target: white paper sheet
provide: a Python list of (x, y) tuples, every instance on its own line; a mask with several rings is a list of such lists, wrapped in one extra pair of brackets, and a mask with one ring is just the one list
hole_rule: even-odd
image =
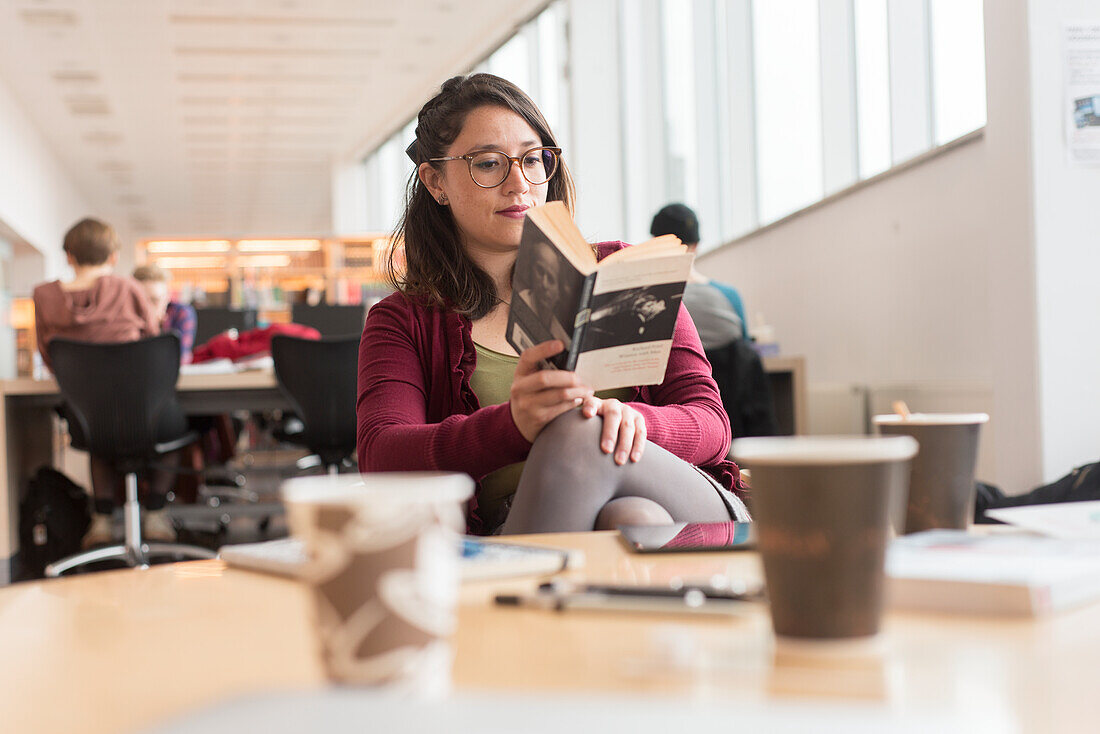
[(987, 510), (986, 514), (990, 517), (1018, 527), (1052, 537), (1070, 539), (1100, 539), (1100, 501), (1085, 501), (1006, 508)]
[(1100, 166), (1100, 21), (1083, 21), (1064, 24), (1063, 37), (1065, 58), (1064, 79), (1064, 96), (1067, 152), (1070, 164), (1082, 167)]

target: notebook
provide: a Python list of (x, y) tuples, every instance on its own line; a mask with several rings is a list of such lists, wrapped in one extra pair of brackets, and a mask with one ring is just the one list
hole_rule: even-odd
[[(520, 544), (490, 542), (471, 536), (462, 537), (461, 576), (463, 581), (501, 578), (526, 575), (546, 575), (584, 566), (584, 556), (581, 551)], [(218, 556), (230, 566), (293, 577), (306, 559), (304, 545), (300, 540), (289, 537), (265, 542), (224, 546), (219, 549)]]
[(1095, 541), (1072, 541), (1020, 533), (980, 535), (961, 530), (931, 530), (900, 537), (891, 542), (887, 555), (888, 597), (893, 608), (932, 611), (964, 612), (986, 614), (1036, 616), (1085, 604), (1100, 598), (1100, 544)]

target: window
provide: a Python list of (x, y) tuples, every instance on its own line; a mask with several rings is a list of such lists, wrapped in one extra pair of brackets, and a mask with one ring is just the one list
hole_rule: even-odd
[(772, 221), (818, 200), (823, 194), (822, 145), (822, 123), (817, 0), (787, 0), (781, 3), (759, 2), (753, 4), (754, 78), (757, 142), (759, 215), (762, 222)]
[(529, 41), (529, 34), (522, 32), (515, 36), (492, 55), (488, 58), (488, 72), (509, 80), (521, 89), (526, 91), (532, 89)]
[(857, 93), (858, 169), (860, 178), (867, 178), (884, 171), (891, 166), (889, 49), (887, 31), (887, 0), (854, 0)]
[(983, 18), (983, 4), (981, 0), (931, 0), (931, 51), (935, 144), (940, 145), (985, 125), (986, 117)]
[[(552, 4), (477, 67), (509, 78), (533, 97), (560, 138), (568, 165), (585, 178), (578, 192), (578, 221), (586, 235), (646, 239), (651, 216), (664, 204), (680, 200), (699, 212), (704, 251), (782, 218), (833, 193), (985, 125), (983, 0), (586, 0), (582, 3), (560, 1)], [(380, 203), (371, 212), (380, 229), (391, 227), (397, 210), (393, 183), (408, 166), (401, 152), (412, 138), (409, 130), (381, 146), (364, 162)], [(600, 124), (569, 126), (573, 108), (600, 115)], [(579, 68), (586, 58), (602, 58), (600, 69)], [(592, 82), (599, 75), (612, 75), (612, 84)]]
[(662, 42), (664, 115), (667, 145), (667, 195), (670, 200), (683, 201), (698, 201), (698, 162), (700, 153), (696, 133), (697, 112), (695, 86), (696, 76), (693, 51), (695, 47), (693, 32), (693, 0), (665, 0), (662, 4)]

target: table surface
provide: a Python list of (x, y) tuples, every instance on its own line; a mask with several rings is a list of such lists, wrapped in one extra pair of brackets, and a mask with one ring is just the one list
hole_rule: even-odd
[[(721, 618), (504, 608), (490, 605), (493, 593), (532, 590), (539, 579), (467, 582), (461, 594), (454, 674), (456, 689), (515, 696), (538, 692), (635, 695), (759, 705), (768, 701), (861, 704), (883, 707), (900, 718), (926, 711), (972, 711), (979, 706), (990, 731), (1093, 731), (1100, 714), (1093, 676), (1100, 656), (1100, 604), (1038, 620), (889, 612), (876, 646), (846, 654), (809, 653), (775, 643), (764, 604), (751, 604), (742, 617)], [(221, 561), (201, 561), (14, 585), (0, 590), (0, 704), (7, 731), (129, 732), (238, 696), (276, 690), (311, 690), (324, 685), (311, 638), (309, 598), (290, 580), (226, 567)], [(634, 555), (625, 550), (613, 532), (529, 536), (512, 540), (584, 550), (586, 566), (566, 574), (579, 580), (631, 583), (707, 580), (717, 574), (752, 581), (760, 579), (759, 557), (751, 552)]]
[[(177, 382), (177, 389), (183, 391), (236, 389), (259, 389), (276, 387), (276, 382), (273, 371), (269, 368), (218, 374), (181, 374)], [(38, 380), (30, 378), (23, 378), (0, 381), (0, 395), (22, 396), (43, 395), (50, 395), (58, 393), (57, 381), (52, 378)]]

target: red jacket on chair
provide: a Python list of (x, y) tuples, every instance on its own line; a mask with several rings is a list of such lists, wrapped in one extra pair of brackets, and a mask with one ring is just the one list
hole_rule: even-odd
[(215, 336), (202, 345), (194, 349), (192, 362), (196, 364), (217, 359), (227, 358), (234, 361), (248, 357), (253, 357), (270, 351), (270, 343), (273, 336), (280, 334), (302, 338), (319, 340), (321, 335), (317, 329), (297, 324), (274, 324), (265, 328), (252, 329), (236, 335), (231, 331), (224, 332)]

